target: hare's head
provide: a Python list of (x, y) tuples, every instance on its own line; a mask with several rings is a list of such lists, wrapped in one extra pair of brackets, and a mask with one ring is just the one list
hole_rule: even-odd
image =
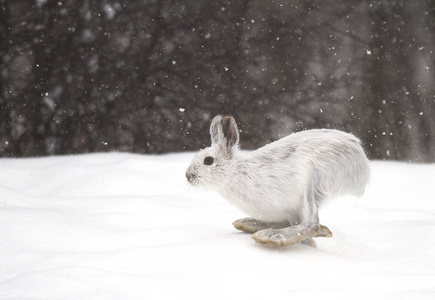
[(208, 189), (219, 189), (225, 179), (231, 164), (239, 145), (239, 134), (236, 122), (232, 116), (223, 116), (219, 115), (214, 117), (211, 123), (210, 130), (212, 145), (209, 147), (202, 150), (196, 154), (186, 172), (186, 176), (189, 183), (196, 187), (202, 187)]

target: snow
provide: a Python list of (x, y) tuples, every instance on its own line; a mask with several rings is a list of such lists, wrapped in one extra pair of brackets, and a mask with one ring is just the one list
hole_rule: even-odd
[(249, 235), (237, 231), (231, 224), (235, 219), (245, 217), (217, 194), (188, 187), (184, 174), (193, 154), (189, 153), (156, 156), (110, 153), (30, 159), (0, 159), (0, 299), (297, 299), (435, 299), (435, 205), (434, 192), (435, 166), (372, 161), (372, 180), (365, 196), (360, 199), (345, 197), (331, 201), (320, 210), (321, 223), (333, 230), (334, 238), (317, 238), (317, 249), (303, 244), (280, 249), (269, 248), (256, 244)]

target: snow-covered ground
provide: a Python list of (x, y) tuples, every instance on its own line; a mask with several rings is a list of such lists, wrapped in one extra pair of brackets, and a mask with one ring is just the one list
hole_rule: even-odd
[(435, 165), (422, 165), (388, 162), (372, 162), (372, 181), (363, 198), (344, 197), (330, 202), (320, 212), (321, 223), (328, 226), (334, 233), (334, 238), (317, 238), (317, 248), (298, 244), (280, 250), (257, 245), (249, 235), (237, 231), (230, 223), (244, 216), (218, 195), (188, 187), (183, 173), (193, 157), (190, 153), (155, 156), (110, 153), (33, 159), (0, 159), (0, 299), (260, 299), (435, 299)]

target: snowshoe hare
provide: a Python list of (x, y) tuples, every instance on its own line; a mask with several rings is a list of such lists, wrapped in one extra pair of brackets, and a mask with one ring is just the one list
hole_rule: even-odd
[(217, 115), (211, 122), (210, 130), (212, 145), (196, 154), (186, 173), (187, 180), (191, 185), (216, 191), (243, 212), (252, 217), (238, 220), (232, 224), (238, 229), (253, 234), (253, 239), (259, 243), (277, 246), (284, 246), (300, 242), (311, 243), (311, 238), (318, 236), (328, 237), (333, 235), (328, 228), (319, 224), (318, 207), (329, 198), (347, 194), (362, 196), (370, 176), (369, 162), (359, 141), (355, 136), (341, 131), (322, 129), (304, 131), (290, 135), (254, 151), (249, 152), (239, 151), (239, 130), (233, 117)]

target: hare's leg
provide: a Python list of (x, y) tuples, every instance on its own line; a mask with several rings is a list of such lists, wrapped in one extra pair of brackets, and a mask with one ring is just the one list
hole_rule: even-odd
[[(252, 218), (242, 218), (244, 219), (239, 219), (233, 222), (233, 226), (237, 229), (247, 233), (254, 233), (260, 230), (267, 229), (279, 229), (287, 227), (291, 225), (289, 221), (277, 222), (265, 222)], [(320, 225), (320, 230), (316, 233), (315, 237), (332, 237), (332, 233), (329, 228), (323, 225)]]
[(315, 237), (320, 231), (320, 236), (326, 235), (327, 236), (332, 235), (327, 227), (320, 227), (318, 215), (318, 204), (323, 195), (313, 188), (308, 191), (303, 200), (305, 209), (302, 223), (295, 226), (279, 229), (266, 229), (256, 232), (252, 237), (256, 242), (276, 246), (284, 246), (296, 243)]
[(244, 219), (239, 219), (233, 222), (233, 226), (237, 229), (247, 233), (254, 233), (260, 230), (267, 229), (278, 229), (288, 227), (290, 226), (290, 222), (286, 221), (280, 222), (265, 222), (251, 218), (242, 218)]

